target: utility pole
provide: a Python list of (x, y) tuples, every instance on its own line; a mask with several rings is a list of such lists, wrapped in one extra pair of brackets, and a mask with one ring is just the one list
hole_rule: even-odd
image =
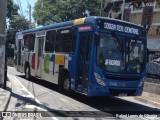
[(123, 0), (122, 9), (121, 14), (122, 12), (121, 19), (122, 20), (123, 20), (124, 14), (124, 12), (125, 0)]
[(5, 70), (5, 65), (7, 61), (5, 63), (5, 47), (6, 31), (6, 16), (7, 10), (6, 12), (7, 8), (7, 0), (0, 0), (0, 85), (3, 85), (6, 90), (6, 79), (8, 78), (5, 78), (5, 74), (6, 68)]
[(31, 5), (29, 3), (29, 28), (33, 27), (32, 26), (31, 23), (32, 25), (31, 20)]

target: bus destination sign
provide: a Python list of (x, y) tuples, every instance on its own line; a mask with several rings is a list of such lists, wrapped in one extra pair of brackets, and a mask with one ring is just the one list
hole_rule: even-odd
[(127, 25), (126, 23), (118, 24), (118, 22), (112, 21), (112, 22), (104, 20), (98, 20), (97, 23), (100, 28), (103, 29), (111, 30), (125, 33), (137, 35), (140, 35), (141, 31), (140, 33), (139, 29), (140, 31), (139, 27), (137, 27), (133, 25)]
[(104, 25), (105, 30), (106, 29), (118, 31), (132, 34), (139, 35), (139, 33), (138, 29), (130, 27), (119, 25), (114, 24), (105, 22)]

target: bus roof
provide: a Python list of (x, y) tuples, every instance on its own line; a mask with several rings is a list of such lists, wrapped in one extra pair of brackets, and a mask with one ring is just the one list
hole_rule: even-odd
[(19, 34), (27, 34), (34, 33), (39, 31), (48, 30), (61, 27), (65, 27), (70, 26), (79, 25), (79, 24), (75, 24), (76, 20), (78, 21), (76, 22), (80, 22), (80, 24), (89, 23), (94, 23), (96, 19), (103, 19), (115, 21), (122, 23), (126, 23), (132, 25), (136, 26), (134, 27), (138, 27), (142, 29), (144, 28), (133, 23), (128, 22), (116, 19), (105, 17), (93, 16), (89, 16), (91, 17), (87, 17), (73, 20), (59, 23), (55, 23), (50, 25), (40, 27), (27, 30), (23, 31), (17, 32), (17, 36)]

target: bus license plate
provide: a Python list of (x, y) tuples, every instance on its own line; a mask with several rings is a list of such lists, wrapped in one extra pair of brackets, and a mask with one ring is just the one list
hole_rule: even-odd
[(119, 96), (127, 96), (127, 93), (121, 93), (119, 94), (117, 95)]

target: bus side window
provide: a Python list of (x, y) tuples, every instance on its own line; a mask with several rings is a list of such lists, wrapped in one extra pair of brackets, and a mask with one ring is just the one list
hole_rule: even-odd
[(35, 40), (35, 36), (33, 34), (30, 39), (29, 46), (29, 50), (32, 52), (34, 52), (34, 48)]
[(84, 57), (85, 53), (85, 36), (86, 38), (85, 34), (86, 35), (83, 31), (83, 33), (80, 33), (80, 35), (79, 39), (80, 37), (79, 42), (80, 47), (79, 51), (80, 55), (80, 59), (81, 61), (84, 60), (85, 56)]
[(58, 52), (69, 52), (70, 48), (71, 38), (71, 29), (69, 28), (65, 29), (62, 29), (57, 31), (56, 43), (55, 47), (55, 51)]
[(74, 28), (73, 31), (72, 42), (72, 46), (70, 47), (72, 47), (71, 51), (74, 52), (75, 52), (76, 44), (77, 36), (78, 28)]
[(45, 47), (45, 52), (54, 52), (55, 43), (56, 35), (56, 31), (55, 30), (53, 31), (48, 31), (46, 36)]
[(27, 51), (30, 52), (28, 51), (33, 52), (34, 50), (35, 38), (36, 37), (32, 34), (28, 35), (25, 35), (24, 40), (24, 51)]
[(86, 47), (86, 60), (89, 61), (90, 56), (91, 46), (92, 44), (91, 45), (92, 41), (91, 38), (92, 40), (92, 35), (91, 34), (93, 33), (89, 32), (87, 34)]

